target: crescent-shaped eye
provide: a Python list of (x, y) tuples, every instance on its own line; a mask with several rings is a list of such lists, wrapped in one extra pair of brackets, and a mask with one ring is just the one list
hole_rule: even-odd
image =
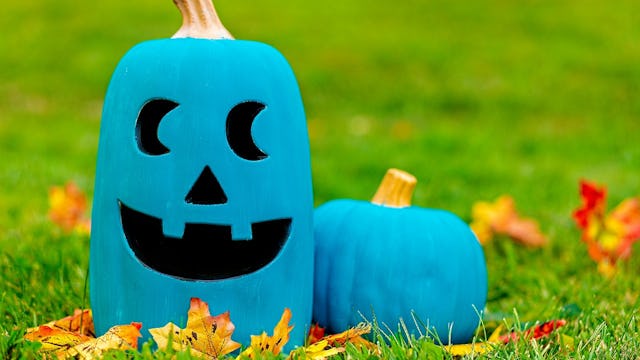
[(256, 117), (266, 106), (260, 102), (254, 101), (247, 101), (234, 106), (230, 111), (227, 117), (226, 127), (228, 143), (235, 154), (244, 159), (252, 161), (262, 160), (268, 156), (255, 144), (251, 133), (253, 123)]
[(169, 149), (165, 145), (161, 143), (158, 137), (158, 128), (161, 121), (167, 114), (180, 104), (173, 101), (165, 99), (153, 99), (144, 104), (138, 115), (136, 123), (136, 139), (138, 147), (143, 153), (156, 156), (168, 153)]

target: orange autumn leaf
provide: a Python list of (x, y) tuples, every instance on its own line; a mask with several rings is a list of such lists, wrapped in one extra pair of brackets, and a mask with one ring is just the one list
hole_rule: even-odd
[(43, 325), (36, 328), (29, 329), (26, 335), (24, 335), (24, 339), (35, 342), (40, 342), (42, 346), (39, 351), (46, 354), (50, 354), (58, 358), (65, 358), (67, 355), (70, 349), (77, 345), (91, 340), (91, 337), (78, 333), (58, 328), (51, 327), (46, 325)]
[(362, 335), (367, 334), (371, 331), (371, 326), (365, 323), (361, 323), (355, 327), (338, 334), (323, 336), (319, 339), (316, 338), (320, 334), (324, 335), (324, 328), (316, 325), (310, 329), (309, 338), (310, 345), (299, 348), (290, 354), (289, 359), (299, 359), (318, 360), (325, 359), (343, 352), (347, 343), (353, 344), (358, 347), (364, 347), (380, 355), (380, 349), (374, 344), (363, 338)]
[(115, 326), (110, 329), (103, 335), (97, 338), (84, 342), (73, 347), (66, 352), (65, 355), (86, 360), (98, 359), (102, 357), (104, 353), (110, 350), (125, 350), (136, 349), (138, 345), (138, 339), (141, 335), (140, 331), (142, 324), (133, 322), (129, 325), (121, 325)]
[(128, 349), (137, 348), (137, 338), (141, 336), (139, 331), (141, 327), (141, 323), (133, 323), (130, 325), (115, 326), (102, 336), (97, 338), (81, 333), (83, 327), (79, 325), (79, 320), (86, 311), (83, 311), (72, 316), (35, 328), (29, 329), (24, 338), (30, 341), (40, 342), (42, 346), (39, 351), (46, 355), (52, 355), (57, 358), (62, 359), (73, 357), (88, 360), (101, 357), (103, 353), (111, 349)]
[(56, 320), (37, 327), (27, 329), (24, 339), (42, 343), (41, 352), (53, 355), (57, 357), (66, 357), (68, 350), (74, 346), (85, 342), (95, 338), (93, 320), (91, 310), (87, 309), (84, 310), (76, 309), (73, 315)]
[(291, 320), (292, 314), (289, 308), (285, 308), (281, 317), (278, 323), (274, 328), (273, 335), (269, 337), (265, 331), (260, 335), (251, 335), (251, 344), (246, 350), (242, 352), (240, 356), (246, 356), (253, 359), (267, 352), (277, 355), (280, 353), (289, 340), (289, 335), (294, 326), (289, 326), (289, 321)]
[(631, 198), (623, 201), (615, 208), (611, 212), (607, 218), (606, 222), (606, 226), (610, 228), (622, 240), (616, 249), (616, 255), (620, 258), (625, 259), (629, 257), (631, 253), (631, 248), (634, 242), (640, 239), (640, 198)]
[(521, 217), (517, 212), (513, 198), (506, 195), (501, 196), (493, 203), (481, 201), (474, 204), (472, 210), (472, 221), (470, 226), (476, 235), (481, 244), (486, 244), (492, 239), (494, 235), (505, 235), (511, 238), (515, 241), (528, 246), (538, 247), (546, 245), (547, 239), (545, 235), (541, 233), (538, 223), (535, 220)]
[(350, 343), (359, 347), (364, 347), (375, 351), (379, 350), (377, 345), (363, 338), (362, 335), (370, 333), (371, 329), (371, 325), (363, 323), (361, 323), (354, 327), (349, 329), (341, 333), (327, 336), (326, 336), (320, 340), (326, 340), (330, 345), (335, 346), (345, 346), (346, 343)]
[(49, 193), (49, 210), (48, 215), (52, 222), (56, 224), (64, 231), (68, 233), (75, 231), (81, 234), (90, 234), (90, 219), (86, 216), (87, 208), (87, 201), (85, 196), (74, 182), (69, 182), (63, 186), (55, 186), (50, 188)]
[(598, 263), (598, 271), (607, 276), (615, 275), (615, 265), (617, 261), (626, 259), (630, 256), (633, 243), (640, 239), (640, 198), (630, 198), (623, 201), (607, 215), (606, 212), (606, 187), (582, 180), (580, 184), (580, 193), (582, 205), (573, 212), (573, 218), (577, 225), (582, 231), (582, 241), (586, 243), (590, 257)]
[[(75, 309), (73, 315), (41, 325), (52, 328), (77, 333), (91, 337), (95, 337), (95, 333), (91, 309), (79, 310), (81, 309)], [(39, 326), (34, 328), (27, 329), (27, 334), (39, 330)]]
[(241, 345), (230, 338), (236, 328), (230, 320), (230, 316), (228, 312), (215, 316), (210, 315), (209, 307), (207, 303), (198, 298), (191, 298), (186, 327), (185, 329), (181, 329), (176, 325), (170, 322), (162, 328), (155, 328), (149, 330), (158, 347), (164, 349), (170, 346), (175, 350), (182, 350), (189, 349), (194, 355), (210, 359), (215, 359), (238, 349)]

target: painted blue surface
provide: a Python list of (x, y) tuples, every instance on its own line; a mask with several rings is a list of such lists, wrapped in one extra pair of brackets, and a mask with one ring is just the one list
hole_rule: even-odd
[(483, 250), (468, 226), (452, 213), (441, 210), (416, 207), (390, 208), (354, 200), (334, 200), (315, 209), (314, 230), (316, 247), (314, 305), (313, 318), (332, 332), (339, 332), (366, 319), (388, 325), (394, 332), (401, 318), (414, 334), (418, 335), (414, 320), (415, 316), (424, 335), (426, 323), (431, 330), (435, 330), (443, 343), (453, 342), (460, 343), (468, 341), (479, 324), (480, 312), (484, 309), (487, 293), (487, 273)]
[[(145, 337), (149, 328), (160, 327), (171, 321), (184, 327), (191, 297), (198, 297), (207, 302), (213, 315), (229, 311), (236, 329), (232, 339), (249, 345), (249, 335), (273, 330), (285, 307), (291, 308), (293, 329), (289, 346), (302, 344), (311, 320), (313, 268), (312, 190), (308, 139), (303, 105), (294, 75), (286, 61), (275, 49), (261, 43), (235, 40), (165, 39), (141, 43), (127, 53), (116, 68), (106, 95), (101, 126), (93, 207), (90, 266), (90, 295), (97, 333), (102, 334), (114, 325), (142, 322)], [(132, 250), (124, 234), (119, 203), (162, 221), (164, 235), (180, 239), (185, 223), (230, 225), (233, 239), (246, 242), (252, 235), (251, 223), (288, 218), (292, 219), (289, 237), (273, 261), (251, 273), (215, 280), (195, 280), (164, 274), (145, 265)], [(236, 104), (255, 100), (266, 106), (256, 117), (250, 132), (256, 144), (268, 157), (255, 161), (242, 159), (230, 148), (225, 127), (228, 113)], [(136, 120), (144, 104), (155, 99), (166, 99), (179, 104), (164, 116), (157, 129), (158, 140), (170, 151), (160, 155), (152, 155), (140, 150), (136, 132)], [(184, 201), (205, 167), (209, 167), (226, 195), (227, 202), (208, 206)], [(216, 252), (215, 247), (208, 258), (212, 267), (230, 254)], [(192, 248), (194, 253), (202, 253), (202, 249)]]

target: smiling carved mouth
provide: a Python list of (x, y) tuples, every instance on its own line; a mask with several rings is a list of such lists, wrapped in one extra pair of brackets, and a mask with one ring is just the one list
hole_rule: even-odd
[(225, 225), (186, 223), (183, 238), (165, 236), (162, 229), (162, 220), (132, 209), (119, 201), (123, 231), (130, 247), (138, 259), (147, 266), (161, 273), (184, 279), (203, 280), (211, 280), (224, 279), (251, 273), (262, 268), (271, 262), (279, 253), (290, 234), (291, 218), (252, 223), (251, 227), (253, 239), (245, 240), (233, 240), (231, 234), (231, 226)]

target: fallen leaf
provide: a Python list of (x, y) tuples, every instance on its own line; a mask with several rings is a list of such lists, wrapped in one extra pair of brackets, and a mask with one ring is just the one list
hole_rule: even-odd
[(364, 339), (361, 335), (368, 334), (371, 330), (371, 325), (362, 323), (339, 334), (324, 336), (324, 328), (316, 325), (310, 329), (309, 340), (310, 345), (297, 349), (290, 354), (289, 359), (311, 359), (316, 360), (325, 359), (345, 351), (346, 344), (349, 343), (359, 347), (364, 347), (373, 351), (379, 354), (380, 352), (378, 346)]
[(567, 323), (567, 321), (563, 319), (557, 319), (555, 320), (551, 320), (535, 326), (525, 331), (525, 336), (534, 339), (538, 339), (549, 336), (553, 332), (559, 328), (565, 326)]
[(58, 328), (53, 328), (47, 325), (43, 325), (36, 328), (29, 329), (28, 333), (24, 335), (24, 339), (35, 342), (40, 342), (42, 346), (39, 351), (46, 354), (51, 354), (59, 358), (64, 358), (70, 349), (79, 344), (92, 340), (93, 338), (82, 334)]
[[(470, 223), (470, 227), (473, 232), (476, 236), (480, 244), (484, 245), (491, 241), (494, 235), (491, 226), (486, 221), (479, 219), (475, 216), (474, 216), (474, 220)], [(475, 215), (476, 212), (476, 208), (474, 204), (474, 209), (473, 211)]]
[(513, 198), (506, 195), (501, 196), (493, 203), (481, 201), (474, 204), (472, 208), (472, 221), (470, 226), (476, 235), (481, 244), (486, 244), (492, 239), (494, 235), (505, 235), (517, 242), (527, 246), (538, 247), (546, 245), (547, 239), (545, 235), (541, 233), (538, 223), (535, 220), (521, 217), (517, 212)]
[[(528, 340), (538, 339), (549, 336), (553, 332), (567, 323), (566, 320), (561, 319), (557, 320), (553, 320), (542, 323), (529, 328), (522, 332), (518, 332), (514, 331), (504, 335), (501, 335), (503, 329), (503, 325), (499, 326), (486, 341), (468, 344), (460, 344), (443, 346), (445, 350), (454, 356), (464, 356), (484, 354), (493, 350), (501, 344), (506, 344), (510, 342), (519, 340), (521, 338)], [(571, 338), (563, 336), (562, 341), (568, 343)]]
[(288, 359), (299, 359), (318, 360), (322, 360), (332, 356), (336, 355), (345, 351), (345, 347), (335, 347), (329, 344), (328, 340), (319, 340), (305, 347), (299, 348), (294, 351), (289, 355)]
[(606, 205), (606, 187), (600, 187), (593, 183), (583, 180), (580, 183), (580, 195), (583, 203), (581, 207), (575, 210), (573, 216), (578, 226), (583, 229), (587, 229), (590, 223), (592, 223), (594, 218), (603, 218), (604, 216)]
[(521, 336), (524, 338), (529, 340), (534, 339), (539, 339), (547, 336), (557, 329), (567, 324), (566, 320), (560, 319), (558, 320), (553, 320), (549, 321), (539, 324), (527, 329), (521, 334), (515, 331), (504, 335), (500, 336), (499, 340), (504, 343), (507, 343), (511, 341), (517, 341)]
[(598, 263), (598, 271), (606, 276), (611, 277), (616, 273), (616, 264), (618, 260), (628, 259), (631, 254), (632, 245), (640, 239), (640, 198), (630, 198), (623, 201), (607, 215), (606, 212), (606, 188), (584, 180), (580, 184), (580, 193), (582, 205), (573, 212), (572, 216), (577, 225), (582, 231), (581, 239), (587, 246), (589, 256)]
[[(80, 310), (82, 309), (74, 309), (74, 314), (58, 320), (52, 321), (43, 325), (54, 329), (58, 329), (70, 332), (78, 333), (84, 335), (95, 338), (95, 332), (91, 309)], [(26, 331), (27, 334), (39, 330), (39, 326), (34, 328), (31, 328)]]
[(77, 345), (68, 350), (65, 355), (85, 360), (89, 360), (101, 358), (104, 353), (110, 350), (128, 350), (137, 348), (138, 339), (141, 335), (140, 331), (142, 324), (133, 322), (129, 325), (121, 325), (115, 326), (110, 329), (103, 335), (95, 339), (90, 340)]
[(313, 344), (317, 342), (325, 336), (325, 329), (317, 324), (314, 324), (314, 326), (310, 328), (307, 340), (308, 345), (309, 344)]
[(289, 308), (285, 308), (280, 320), (274, 329), (273, 336), (268, 336), (265, 331), (260, 335), (251, 335), (251, 343), (249, 347), (239, 355), (241, 356), (245, 356), (253, 359), (262, 355), (266, 352), (269, 352), (275, 355), (278, 355), (289, 340), (289, 335), (293, 327), (288, 325), (292, 315)]
[(63, 186), (54, 186), (49, 189), (49, 210), (48, 215), (52, 222), (58, 225), (65, 232), (70, 233), (74, 231), (85, 235), (90, 233), (90, 219), (86, 216), (87, 208), (87, 201), (85, 196), (74, 182), (69, 182)]
[(349, 329), (341, 333), (327, 336), (321, 339), (326, 340), (330, 345), (335, 346), (345, 346), (347, 342), (357, 346), (367, 347), (368, 349), (378, 351), (379, 349), (377, 345), (363, 338), (362, 335), (370, 333), (371, 329), (371, 325), (363, 323), (361, 323), (354, 327)]
[(464, 344), (448, 345), (444, 347), (447, 352), (454, 356), (463, 356), (484, 354), (490, 352), (495, 348), (495, 344), (488, 342), (480, 342), (478, 343)]
[(181, 330), (177, 325), (170, 323), (161, 328), (155, 328), (149, 330), (158, 347), (164, 349), (170, 346), (175, 350), (184, 350), (189, 349), (195, 355), (209, 359), (215, 359), (238, 349), (241, 345), (230, 338), (236, 328), (230, 320), (229, 311), (216, 316), (211, 316), (208, 304), (198, 298), (191, 298), (186, 328)]
[(622, 239), (615, 249), (607, 248), (613, 250), (618, 258), (625, 259), (630, 256), (632, 246), (635, 241), (640, 240), (640, 198), (631, 198), (623, 201), (615, 208), (611, 212), (607, 218), (605, 223), (607, 228), (610, 228), (618, 237)]
[(447, 345), (443, 348), (452, 355), (461, 357), (463, 356), (479, 354), (484, 354), (489, 352), (495, 348), (498, 343), (499, 345), (501, 333), (504, 327), (503, 325), (499, 325), (485, 342), (480, 342), (467, 344), (463, 344)]

